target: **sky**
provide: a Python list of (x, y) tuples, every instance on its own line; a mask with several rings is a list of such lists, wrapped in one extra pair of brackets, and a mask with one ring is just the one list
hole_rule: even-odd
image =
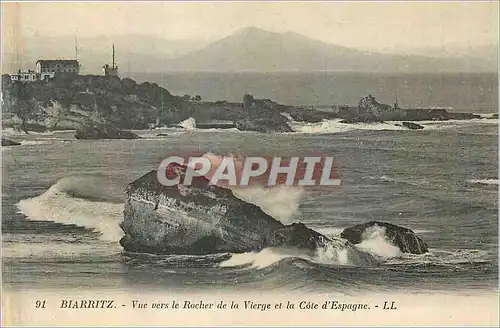
[(463, 46), (498, 45), (499, 4), (495, 1), (485, 2), (310, 2), (137, 2), (52, 2), (6, 3), (2, 0), (2, 34), (4, 42), (9, 42), (13, 37), (40, 35), (74, 35), (80, 37), (104, 35), (148, 34), (171, 39), (192, 39), (215, 40), (226, 36), (243, 27), (252, 26), (276, 32), (293, 31), (321, 41), (362, 49), (376, 50), (419, 47)]

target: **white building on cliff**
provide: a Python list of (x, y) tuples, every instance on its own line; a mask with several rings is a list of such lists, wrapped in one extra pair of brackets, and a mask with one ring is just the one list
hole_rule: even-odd
[(36, 63), (36, 68), (35, 70), (39, 75), (52, 73), (56, 74), (69, 75), (79, 75), (80, 65), (78, 60), (61, 60), (38, 60)]

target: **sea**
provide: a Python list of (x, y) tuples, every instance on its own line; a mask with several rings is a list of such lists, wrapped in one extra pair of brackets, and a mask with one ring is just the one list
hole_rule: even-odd
[[(312, 123), (290, 122), (295, 133), (263, 134), (236, 130), (198, 129), (193, 118), (180, 127), (135, 131), (143, 138), (136, 140), (75, 140), (73, 131), (21, 134), (8, 130), (3, 131), (4, 135), (23, 144), (15, 147), (2, 147), (2, 269), (3, 289), (11, 291), (81, 289), (189, 292), (214, 290), (237, 292), (293, 291), (303, 293), (326, 292), (341, 295), (394, 292), (404, 293), (496, 293), (498, 284), (498, 120), (491, 115), (497, 112), (497, 80), (474, 76), (458, 77), (426, 77), (425, 82), (417, 77), (399, 76), (396, 81), (408, 80), (407, 86), (398, 89), (399, 96), (415, 106), (419, 104), (414, 95), (410, 98), (410, 89), (427, 94), (420, 104), (451, 107), (483, 113), (484, 118), (464, 121), (425, 121), (423, 130), (408, 130), (392, 122), (368, 124), (347, 124), (334, 120)], [(287, 155), (305, 156), (315, 151), (334, 156), (337, 177), (342, 181), (340, 186), (304, 189), (290, 187), (273, 190), (254, 188), (242, 197), (285, 224), (300, 222), (330, 237), (338, 237), (344, 228), (374, 220), (387, 222), (410, 228), (429, 245), (429, 252), (422, 255), (403, 254), (386, 240), (382, 232), (356, 246), (379, 259), (380, 265), (367, 266), (345, 257), (335, 247), (311, 254), (269, 248), (241, 254), (214, 254), (202, 256), (134, 254), (125, 253), (118, 242), (123, 235), (119, 225), (123, 218), (126, 185), (150, 171), (155, 170), (163, 158), (174, 152), (193, 152), (218, 154)], [(237, 84), (238, 77), (213, 79), (198, 81), (194, 76), (163, 76), (164, 85), (172, 92), (192, 93), (201, 84), (209, 86), (197, 93), (203, 98), (237, 100), (245, 91), (286, 103), (352, 103), (370, 89), (374, 95), (383, 82), (368, 74), (365, 81), (358, 76), (347, 82), (318, 74), (307, 88), (310, 75), (298, 84), (295, 75), (257, 77), (252, 73)], [(367, 87), (359, 86), (337, 99), (339, 85), (355, 85), (358, 80)], [(289, 81), (288, 88), (272, 89), (278, 79)], [(251, 81), (256, 84), (251, 88), (244, 88)]]
[(322, 71), (324, 72), (279, 72), (273, 73), (251, 72), (203, 72), (181, 73), (131, 73), (125, 72), (124, 76), (130, 77), (139, 82), (154, 82), (166, 88), (174, 95), (200, 95), (204, 101), (217, 101), (221, 100), (241, 102), (245, 93), (249, 93), (260, 99), (270, 99), (282, 104), (308, 106), (326, 110), (333, 105), (348, 105), (357, 106), (361, 97), (371, 94), (379, 102), (392, 105), (396, 101), (401, 108), (418, 108), (441, 107), (457, 112), (489, 113), (498, 111), (498, 75), (494, 73), (404, 73), (381, 73), (335, 72)]

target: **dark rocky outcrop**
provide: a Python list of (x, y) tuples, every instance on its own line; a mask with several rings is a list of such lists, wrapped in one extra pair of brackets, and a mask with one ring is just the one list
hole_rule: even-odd
[[(120, 243), (126, 251), (159, 254), (189, 254), (236, 253), (261, 250), (266, 247), (286, 247), (314, 253), (327, 249), (329, 245), (343, 250), (358, 263), (377, 263), (371, 255), (358, 250), (348, 240), (330, 239), (300, 223), (285, 225), (263, 212), (260, 207), (243, 201), (233, 195), (232, 191), (215, 185), (210, 185), (205, 177), (195, 177), (191, 185), (164, 186), (158, 182), (156, 171), (151, 171), (127, 186), (127, 196), (124, 212), (124, 220), (120, 225), (125, 234)], [(167, 171), (167, 177), (171, 179), (185, 174), (185, 166), (171, 165)]]
[(75, 137), (77, 139), (93, 139), (91, 140), (100, 139), (141, 139), (138, 135), (130, 131), (126, 131), (114, 128), (110, 126), (104, 125), (84, 125), (76, 130)]
[(158, 133), (160, 134), (156, 134), (156, 136), (161, 137), (163, 137), (170, 136), (166, 133)]
[(411, 122), (401, 122), (402, 126), (412, 130), (424, 129), (425, 128), (421, 125)]
[(349, 110), (350, 111), (345, 111), (339, 116), (343, 119), (343, 123), (376, 122), (381, 122), (394, 120), (409, 121), (442, 120), (456, 119), (458, 120), (482, 118), (478, 115), (469, 113), (451, 113), (443, 108), (425, 108), (409, 109), (399, 108), (396, 103), (392, 106), (386, 104), (382, 104), (376, 101), (375, 97), (369, 95), (362, 98), (359, 102), (357, 111)]
[(358, 114), (361, 121), (378, 120), (383, 120), (384, 113), (391, 109), (389, 105), (378, 103), (373, 95), (369, 95), (362, 98), (359, 102), (358, 108), (359, 110)]
[(81, 125), (90, 122), (109, 125), (119, 129), (148, 129), (148, 124), (158, 119), (162, 122), (177, 121), (187, 118), (183, 116), (185, 104), (180, 98), (172, 95), (165, 89), (153, 83), (144, 83), (138, 84), (130, 79), (120, 79), (116, 77), (85, 75), (64, 78), (57, 78), (46, 81), (23, 82), (6, 80), (6, 83), (2, 84), (4, 117), (18, 121), (21, 129), (33, 130), (33, 124), (37, 124), (51, 130), (68, 129), (76, 129)]
[(415, 234), (412, 230), (389, 223), (376, 221), (372, 221), (367, 223), (357, 225), (346, 229), (341, 233), (341, 237), (346, 239), (355, 244), (361, 243), (366, 236), (365, 233), (368, 229), (375, 227), (380, 227), (385, 229), (385, 238), (400, 249), (404, 253), (422, 254), (428, 251), (426, 243)]
[(480, 119), (482, 118), (481, 115), (469, 113), (448, 113), (448, 117), (449, 119), (462, 120), (476, 119)]
[(21, 145), (21, 143), (10, 140), (5, 138), (1, 138), (1, 145), (4, 146), (16, 146)]
[(284, 108), (284, 111), (289, 113), (293, 120), (298, 122), (317, 123), (322, 121), (326, 119), (334, 119), (340, 117), (339, 112), (330, 111), (324, 111), (318, 110), (311, 108), (297, 107), (289, 106), (286, 108)]
[(234, 122), (237, 129), (241, 131), (252, 131), (265, 133), (276, 132), (291, 132), (293, 131), (287, 123), (287, 118), (280, 114), (283, 106), (276, 103), (268, 99), (255, 99), (251, 94), (245, 94), (243, 98), (243, 106), (245, 117)]
[(291, 128), (283, 119), (263, 118), (257, 118), (253, 119), (249, 118), (248, 119), (240, 120), (235, 122), (236, 128), (241, 131), (252, 131), (265, 133), (278, 132), (294, 132)]
[(2, 75), (3, 111), (3, 123), (7, 122), (24, 131), (77, 129), (80, 125), (92, 123), (105, 124), (120, 129), (144, 129), (161, 126), (173, 126), (191, 117), (198, 122), (225, 121), (231, 122), (215, 128), (228, 128), (239, 125), (239, 129), (262, 132), (288, 132), (292, 130), (281, 113), (288, 113), (293, 120), (301, 122), (318, 123), (325, 119), (341, 118), (346, 123), (369, 122), (379, 122), (392, 120), (409, 121), (482, 118), (478, 115), (466, 113), (449, 113), (444, 109), (404, 109), (380, 103), (371, 95), (362, 98), (357, 106), (333, 106), (328, 110), (321, 111), (301, 106), (294, 106), (279, 104), (269, 99), (255, 99), (251, 94), (246, 94), (241, 102), (228, 102), (223, 100), (212, 102), (203, 101), (198, 97), (172, 95), (169, 91), (155, 83), (145, 82), (139, 83), (129, 78), (122, 79), (111, 76), (81, 75), (66, 77), (58, 77), (45, 81), (22, 82), (18, 81), (11, 81), (9, 75)]

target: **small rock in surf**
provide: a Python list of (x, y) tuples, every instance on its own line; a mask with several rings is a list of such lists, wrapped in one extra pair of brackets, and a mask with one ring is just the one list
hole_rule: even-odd
[(341, 237), (346, 239), (355, 244), (360, 244), (363, 240), (363, 235), (367, 229), (375, 226), (385, 228), (385, 236), (389, 241), (400, 249), (402, 253), (422, 254), (427, 252), (428, 250), (426, 243), (415, 234), (412, 230), (389, 223), (376, 221), (372, 221), (367, 223), (356, 225), (346, 229), (341, 233)]
[(22, 144), (5, 138), (0, 139), (2, 140), (2, 146), (17, 146)]
[(402, 122), (402, 126), (403, 126), (409, 129), (414, 130), (420, 129), (424, 129), (425, 128), (421, 125), (411, 122)]

